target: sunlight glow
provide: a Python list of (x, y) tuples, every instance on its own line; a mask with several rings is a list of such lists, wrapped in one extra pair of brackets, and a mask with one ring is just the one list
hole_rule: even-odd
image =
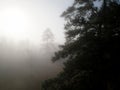
[(26, 30), (27, 24), (28, 24), (27, 19), (24, 12), (18, 8), (5, 8), (7, 9), (3, 10), (2, 15), (2, 27), (1, 25), (2, 29), (1, 31), (3, 35), (7, 38), (15, 40), (15, 41), (24, 40), (27, 38), (27, 28)]

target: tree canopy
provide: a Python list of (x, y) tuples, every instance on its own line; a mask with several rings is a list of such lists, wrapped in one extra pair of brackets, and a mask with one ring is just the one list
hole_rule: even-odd
[[(116, 90), (120, 89), (119, 85), (120, 79), (120, 71), (119, 73), (120, 65), (119, 61), (120, 59), (120, 42), (119, 44), (120, 38), (120, 12), (119, 14), (120, 8), (120, 1), (118, 0), (75, 0), (72, 6), (67, 9), (61, 16), (65, 18), (66, 21), (65, 28), (66, 41), (65, 44), (60, 46), (61, 50), (55, 53), (55, 55), (52, 60), (54, 61), (62, 59), (66, 60), (64, 64), (65, 66), (63, 72), (60, 73), (56, 78), (45, 81), (42, 86), (44, 90), (86, 90), (90, 89), (95, 90)], [(96, 3), (99, 3), (100, 6), (96, 6)]]

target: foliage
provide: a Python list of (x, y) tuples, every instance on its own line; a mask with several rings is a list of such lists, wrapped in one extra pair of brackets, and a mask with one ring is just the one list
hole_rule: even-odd
[[(119, 90), (120, 72), (119, 73), (120, 63), (119, 64), (120, 57), (120, 53), (119, 55), (120, 47), (120, 42), (119, 44), (120, 38), (120, 15), (119, 11), (120, 9), (119, 0), (75, 0), (72, 6), (68, 8), (64, 13), (63, 11), (62, 17), (64, 17), (67, 22), (65, 26), (66, 43), (65, 44), (61, 46), (61, 50), (55, 53), (55, 57), (53, 57), (53, 62), (62, 58), (67, 60), (65, 63), (64, 71), (59, 74), (56, 78), (48, 80), (43, 83), (43, 90), (86, 90), (90, 89), (95, 90)], [(98, 3), (102, 3), (100, 7), (95, 7), (95, 2), (97, 1)]]
[(43, 41), (44, 42), (48, 43), (49, 42), (53, 42), (54, 40), (54, 36), (50, 29), (49, 28), (45, 30), (43, 34), (43, 39), (42, 37)]

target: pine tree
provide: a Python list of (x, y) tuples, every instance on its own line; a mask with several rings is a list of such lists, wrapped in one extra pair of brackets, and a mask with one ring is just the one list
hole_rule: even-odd
[[(119, 0), (75, 0), (72, 6), (67, 9), (62, 15), (62, 17), (64, 17), (67, 22), (65, 26), (66, 43), (65, 44), (61, 46), (61, 50), (55, 53), (55, 57), (53, 57), (53, 61), (55, 61), (61, 59), (67, 59), (67, 60), (64, 65), (65, 65), (64, 70), (63, 72), (59, 74), (59, 76), (51, 80), (46, 81), (43, 86), (48, 88), (44, 89), (47, 90), (86, 90), (90, 89), (95, 90), (118, 90), (119, 88), (120, 74), (119, 70), (120, 66), (119, 59), (120, 61), (120, 53), (119, 55), (120, 47), (120, 42), (119, 44), (120, 38), (120, 16), (119, 11), (120, 9)], [(100, 7), (95, 7), (95, 2), (98, 1), (98, 3), (102, 3)]]

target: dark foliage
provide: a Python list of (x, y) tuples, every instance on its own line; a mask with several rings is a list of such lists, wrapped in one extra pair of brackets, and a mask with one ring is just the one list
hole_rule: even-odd
[[(120, 89), (119, 85), (120, 79), (120, 62), (119, 64), (120, 56), (120, 26), (120, 12), (119, 14), (120, 9), (119, 0), (75, 0), (73, 5), (66, 10), (62, 15), (62, 17), (64, 17), (67, 22), (65, 26), (66, 42), (62, 47), (61, 45), (61, 51), (59, 51), (55, 53), (55, 57), (53, 57), (53, 62), (62, 58), (67, 60), (65, 63), (64, 71), (59, 74), (56, 78), (48, 80), (43, 83), (42, 88), (44, 90), (90, 90), (88, 89), (97, 90), (118, 90)], [(94, 2), (95, 2), (98, 1), (98, 3), (102, 3), (103, 4), (99, 7), (95, 7)]]

